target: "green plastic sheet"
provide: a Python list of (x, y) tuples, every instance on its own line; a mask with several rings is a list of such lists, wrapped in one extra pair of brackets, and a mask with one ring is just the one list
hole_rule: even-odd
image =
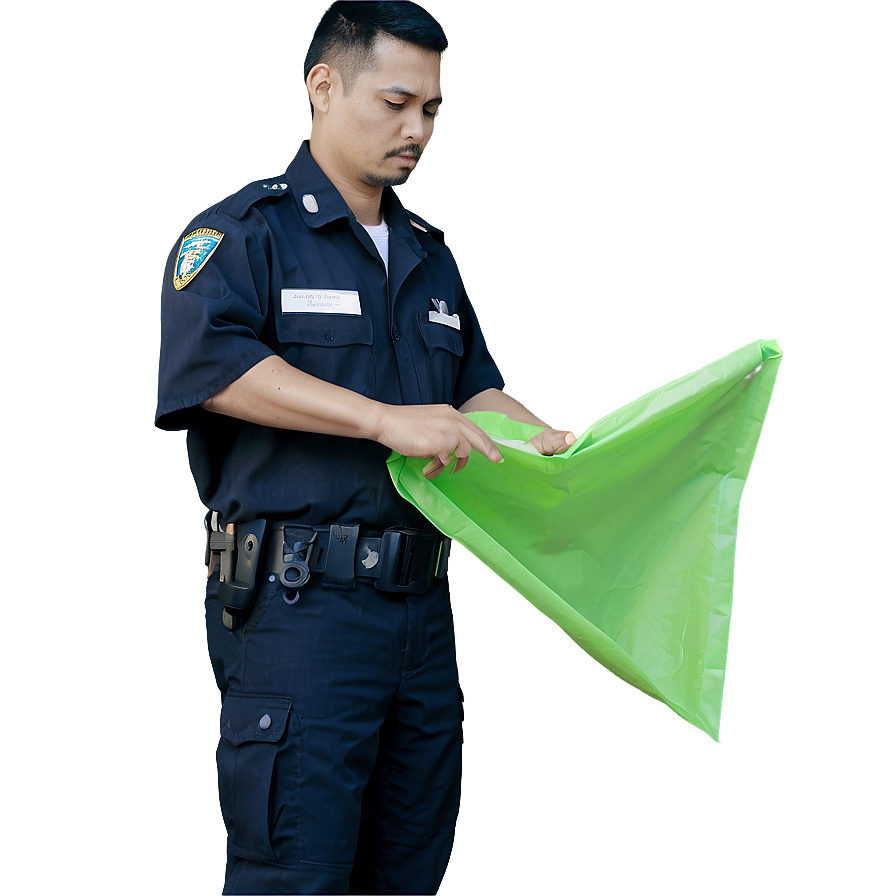
[(695, 372), (667, 384), (594, 423), (563, 456), (543, 457), (524, 443), (539, 429), (491, 412), (468, 415), (500, 444), (504, 461), (494, 465), (475, 451), (463, 471), (427, 480), (421, 472), (428, 461), (393, 454), (387, 463), (396, 489), (446, 535), (464, 545), (572, 637), (590, 655), (623, 680), (659, 700), (718, 741), (732, 601), (735, 543), (740, 499), (767, 410), (782, 353), (775, 341), (756, 341)]

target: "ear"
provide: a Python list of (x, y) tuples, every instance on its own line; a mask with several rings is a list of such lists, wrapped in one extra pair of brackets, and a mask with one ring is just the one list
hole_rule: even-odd
[(311, 103), (315, 110), (325, 114), (329, 109), (332, 94), (335, 84), (335, 72), (326, 63), (319, 63), (312, 68), (306, 80), (306, 85)]

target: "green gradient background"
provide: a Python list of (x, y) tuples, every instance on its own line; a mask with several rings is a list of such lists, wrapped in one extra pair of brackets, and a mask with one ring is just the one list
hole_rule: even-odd
[[(743, 504), (722, 746), (596, 667), (553, 626), (461, 550), (453, 568), (460, 656), (467, 701), (467, 766), (461, 827), (445, 890), (465, 893), (874, 894), (894, 892), (893, 581), (894, 4), (890, 2), (481, 2), (429, 4), (453, 37), (436, 140), (403, 196), (409, 205), (446, 229), (497, 358), (513, 392), (550, 420), (577, 428), (645, 391), (757, 337), (776, 336), (786, 354)], [(7, 2), (2, 3), (3, 328), (2, 885), (3, 893), (208, 892), (219, 886), (221, 841), (214, 796), (215, 693), (201, 645), (197, 518), (180, 439), (152, 432), (156, 304), (164, 254), (193, 212), (249, 179), (281, 171), (308, 122), (294, 66), (320, 5), (267, 2)], [(202, 76), (198, 101), (184, 103), (184, 87)], [(75, 523), (50, 527), (50, 510)]]

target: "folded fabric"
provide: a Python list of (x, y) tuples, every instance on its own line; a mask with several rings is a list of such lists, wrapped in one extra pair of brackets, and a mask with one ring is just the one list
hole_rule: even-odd
[(718, 740), (732, 600), (735, 545), (740, 498), (760, 434), (782, 354), (775, 341), (758, 341), (648, 394), (595, 423), (562, 455), (545, 458), (525, 444), (540, 429), (491, 412), (468, 415), (500, 444), (504, 463), (493, 464), (475, 451), (464, 471), (427, 480), (421, 472), (428, 461), (393, 454), (387, 462), (396, 489), (444, 533), (465, 546), (563, 629), (596, 660), (625, 681), (666, 704), (685, 719)]

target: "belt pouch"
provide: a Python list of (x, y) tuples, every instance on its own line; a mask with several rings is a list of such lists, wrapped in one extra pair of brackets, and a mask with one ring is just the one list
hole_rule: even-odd
[(378, 590), (408, 594), (423, 594), (432, 586), (436, 569), (437, 549), (444, 539), (435, 534), (407, 528), (392, 528), (384, 531), (381, 543), (380, 565), (381, 569), (379, 578), (375, 585)]
[(323, 582), (331, 587), (350, 588), (354, 586), (355, 576), (355, 555), (360, 526), (342, 526), (334, 524), (330, 528), (330, 533)]
[(228, 609), (238, 612), (246, 612), (251, 608), (255, 595), (258, 563), (262, 552), (262, 547), (267, 521), (260, 519), (236, 525), (233, 548), (236, 554), (236, 563), (225, 563), (222, 556), (222, 579), (219, 585), (218, 598)]

